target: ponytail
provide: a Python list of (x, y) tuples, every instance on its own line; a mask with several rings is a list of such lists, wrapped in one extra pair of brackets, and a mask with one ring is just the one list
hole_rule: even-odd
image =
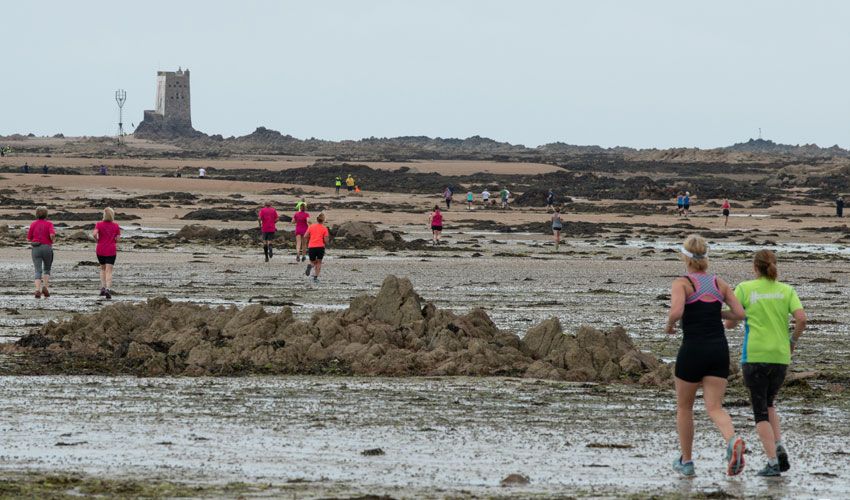
[(761, 250), (755, 253), (753, 261), (754, 266), (760, 275), (774, 282), (778, 277), (778, 273), (777, 262), (775, 254), (772, 250)]

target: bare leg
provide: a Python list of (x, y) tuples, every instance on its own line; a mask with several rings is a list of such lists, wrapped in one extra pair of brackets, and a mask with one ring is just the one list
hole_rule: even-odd
[(316, 261), (313, 261), (314, 268), (313, 269), (314, 275), (317, 279), (319, 277), (322, 265), (322, 260), (315, 260)]
[(693, 407), (697, 389), (699, 384), (684, 381), (675, 377), (675, 382), (677, 401), (677, 429), (679, 437), (681, 452), (681, 459), (683, 463), (692, 460), (692, 450), (694, 433), (693, 412)]
[(770, 421), (761, 421), (756, 424), (756, 429), (765, 451), (765, 453), (768, 459), (776, 459), (776, 439)]
[(706, 411), (724, 438), (724, 442), (728, 442), (735, 434), (734, 427), (731, 418), (726, 410), (722, 406), (727, 384), (727, 380), (720, 377), (709, 377), (703, 377), (703, 394)]
[(106, 266), (105, 264), (100, 266), (100, 280), (101, 288), (106, 288)]
[(300, 257), (302, 253), (302, 249), (301, 251), (303, 236), (301, 235), (296, 235), (295, 240), (296, 258)]
[(40, 293), (42, 285), (42, 280), (40, 279), (35, 279), (34, 281), (35, 287), (35, 291)]
[(49, 288), (50, 285), (49, 284), (50, 275), (48, 274), (44, 274), (42, 277), (42, 284), (44, 288)]
[(769, 421), (773, 430), (775, 441), (780, 441), (781, 437), (780, 420), (777, 412), (775, 407), (769, 407), (768, 409)]
[(103, 282), (104, 280), (104, 285), (107, 289), (111, 289), (112, 281), (113, 265), (107, 263), (104, 267), (104, 275)]
[(441, 231), (435, 231), (436, 241), (439, 242), (441, 238)]

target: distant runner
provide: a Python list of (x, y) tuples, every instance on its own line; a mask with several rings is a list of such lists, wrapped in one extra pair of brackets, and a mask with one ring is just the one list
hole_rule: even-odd
[[(767, 465), (758, 472), (758, 476), (777, 476), (790, 469), (789, 457), (781, 438), (780, 420), (775, 407), (775, 399), (783, 384), (791, 357), (802, 334), (806, 327), (807, 319), (804, 309), (794, 288), (777, 280), (778, 274), (775, 254), (769, 250), (762, 250), (755, 253), (753, 261), (753, 270), (757, 279), (740, 283), (734, 291), (746, 311), (744, 343), (742, 347), (741, 363), (745, 386), (749, 389), (756, 429), (768, 460)], [(789, 315), (794, 317), (794, 332), (789, 336)], [(739, 321), (730, 318), (726, 323), (726, 328), (734, 328)]]
[(473, 208), (474, 196), (472, 191), (468, 191), (467, 196), (466, 194), (467, 208), (469, 210), (473, 210)]
[(346, 186), (349, 193), (353, 192), (356, 182), (352, 175), (350, 174), (349, 173), (345, 181)]
[[(674, 279), (671, 291), (671, 304), (665, 330), (667, 334), (675, 335), (676, 325), (681, 319), (683, 338), (675, 363), (675, 383), (677, 403), (677, 427), (682, 455), (674, 461), (673, 469), (685, 476), (695, 475), (692, 453), (694, 430), (693, 407), (698, 387), (702, 385), (704, 402), (708, 415), (720, 432), (727, 445), (725, 458), (728, 476), (735, 475), (743, 471), (745, 446), (743, 439), (736, 434), (731, 418), (723, 407), (730, 364), (728, 344), (722, 319), (736, 320), (744, 318), (744, 309), (730, 286), (717, 276), (706, 272), (709, 265), (707, 244), (703, 238), (697, 235), (690, 235), (680, 249), (687, 269), (687, 275)], [(729, 310), (721, 310), (724, 303), (729, 306)]]
[(438, 205), (435, 205), (433, 211), (429, 217), (429, 225), (432, 231), (432, 241), (434, 245), (439, 245), (442, 229), (443, 231), (443, 217)]
[(553, 234), (555, 247), (555, 251), (558, 251), (559, 247), (560, 239), (560, 234), (563, 227), (562, 223), (561, 214), (561, 207), (554, 207), (555, 213), (551, 216)]
[(338, 197), (342, 184), (342, 180), (340, 176), (336, 176), (334, 183), (335, 185), (335, 193)]
[(482, 202), (485, 207), (486, 207), (489, 202), (490, 198), (490, 192), (485, 188), (482, 192), (481, 194), (482, 198)]
[(508, 187), (504, 187), (500, 192), (500, 195), (502, 207), (504, 209), (508, 208), (510, 192), (507, 188)]
[(306, 203), (299, 206), (298, 211), (296, 211), (292, 218), (295, 225), (295, 238), (296, 262), (302, 262), (306, 259), (305, 255), (307, 252), (307, 243), (305, 239), (305, 235), (308, 229), (310, 214), (306, 212)]
[(206, 174), (207, 172), (205, 168), (201, 167), (198, 172), (198, 177), (202, 179), (206, 177)]
[(845, 202), (842, 196), (839, 196), (836, 200), (836, 216), (840, 218), (843, 217), (843, 211)]
[(555, 209), (554, 204), (554, 200), (555, 196), (553, 191), (551, 188), (548, 192), (546, 200), (546, 207), (547, 211), (549, 210), (553, 210)]
[(682, 192), (679, 192), (677, 196), (677, 214), (680, 218), (683, 214), (684, 200), (684, 196)]
[(272, 206), (272, 201), (266, 201), (263, 208), (258, 213), (258, 220), (261, 231), (261, 241), (263, 245), (265, 258), (265, 262), (269, 262), (273, 255), (272, 241), (274, 240), (276, 231), (276, 224), (279, 219), (278, 213)]
[(307, 267), (305, 273), (308, 277), (311, 276), (314, 283), (318, 283), (326, 248), (329, 238), (329, 231), (323, 224), (325, 221), (325, 216), (322, 212), (317, 218), (317, 223), (310, 225), (305, 235), (308, 240), (308, 254), (310, 262)]
[(722, 214), (724, 218), (724, 227), (727, 227), (729, 218), (731, 205), (730, 204), (728, 200), (729, 199), (724, 198), (722, 206)]
[(106, 208), (103, 212), (102, 220), (96, 224), (92, 234), (93, 239), (97, 242), (96, 249), (97, 260), (100, 265), (100, 281), (101, 285), (100, 296), (110, 301), (112, 297), (112, 283), (113, 269), (116, 261), (117, 251), (117, 242), (121, 233), (120, 227), (114, 220), (114, 210), (111, 208)]
[(453, 195), (453, 191), (450, 187), (446, 187), (443, 193), (443, 195), (445, 202), (447, 210), (449, 210), (452, 202)]
[[(99, 175), (104, 176), (106, 176), (108, 173), (107, 166), (104, 164), (102, 164), (99, 169)], [(178, 178), (179, 176), (179, 171), (178, 173)]]
[(50, 297), (49, 281), (53, 258), (53, 245), (55, 238), (55, 229), (51, 221), (47, 219), (48, 211), (45, 206), (39, 206), (36, 210), (36, 220), (31, 223), (27, 233), (27, 240), (31, 245), (31, 255), (35, 272), (34, 282), (35, 286), (35, 298)]
[(690, 193), (686, 192), (684, 197), (683, 198), (683, 214), (686, 218), (688, 216), (690, 208)]

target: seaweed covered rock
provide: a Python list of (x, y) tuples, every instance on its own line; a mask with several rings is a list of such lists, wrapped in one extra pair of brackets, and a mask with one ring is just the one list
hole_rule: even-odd
[(355, 296), (347, 310), (315, 313), (309, 321), (295, 320), (290, 307), (272, 315), (256, 304), (244, 308), (210, 307), (155, 298), (139, 304), (116, 303), (93, 314), (79, 314), (66, 321), (47, 324), (3, 350), (39, 360), (32, 372), (85, 373), (127, 373), (144, 376), (171, 375), (223, 375), (253, 373), (308, 374), (332, 373), (374, 376), (460, 375), (483, 376), (513, 376), (582, 381), (630, 381), (658, 385), (670, 382), (669, 371), (658, 371), (664, 365), (650, 355), (638, 351), (622, 328), (605, 332), (582, 326), (575, 335), (564, 334), (558, 319), (549, 319), (529, 330), (524, 340), (509, 332), (500, 331), (484, 311), (477, 308), (461, 316), (423, 301), (408, 279), (387, 276), (376, 296)]

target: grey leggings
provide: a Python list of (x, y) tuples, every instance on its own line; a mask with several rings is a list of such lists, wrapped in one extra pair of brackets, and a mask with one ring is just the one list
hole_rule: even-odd
[(35, 271), (34, 279), (41, 279), (43, 274), (50, 275), (54, 255), (53, 254), (52, 245), (47, 245), (43, 244), (38, 246), (32, 247), (32, 259)]

